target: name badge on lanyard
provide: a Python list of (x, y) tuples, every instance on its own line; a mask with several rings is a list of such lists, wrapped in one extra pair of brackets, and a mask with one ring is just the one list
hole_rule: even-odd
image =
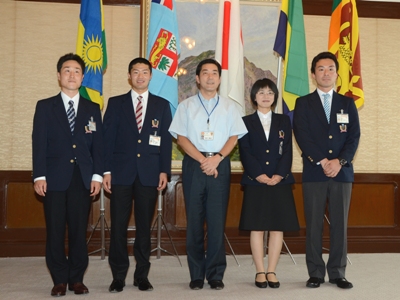
[(210, 121), (210, 117), (213, 112), (217, 106), (219, 102), (219, 95), (217, 101), (217, 102), (210, 113), (208, 111), (204, 105), (201, 99), (199, 94), (198, 93), (198, 97), (204, 109), (208, 116), (207, 123), (207, 131), (202, 131), (200, 136), (201, 140), (210, 141), (212, 141), (214, 138), (214, 132), (209, 130)]
[(149, 140), (149, 145), (156, 146), (160, 146), (161, 144), (161, 137), (159, 136), (157, 136), (157, 130), (156, 132), (155, 130), (154, 135), (150, 135)]
[(349, 122), (349, 116), (346, 112), (346, 114), (343, 113), (343, 109), (342, 109), (340, 114), (339, 112), (337, 115), (337, 123), (346, 124), (350, 123)]
[(90, 131), (96, 131), (96, 123), (93, 119), (93, 118), (92, 116), (88, 123), (88, 127)]
[(201, 139), (206, 141), (210, 141), (214, 139), (214, 133), (211, 131), (205, 131), (201, 132)]

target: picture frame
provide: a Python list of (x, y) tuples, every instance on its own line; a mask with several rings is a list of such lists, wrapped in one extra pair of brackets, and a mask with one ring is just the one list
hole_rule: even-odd
[[(276, 77), (278, 73), (278, 58), (274, 53), (273, 48), (279, 19), (281, 0), (240, 0), (242, 29), (244, 44), (245, 68), (245, 91), (246, 115), (254, 112), (250, 99), (250, 88), (256, 80), (266, 77), (276, 82)], [(180, 71), (180, 65), (187, 65), (184, 61), (197, 56), (207, 54), (212, 56), (215, 51), (219, 5), (219, 0), (175, 0), (181, 46), (178, 70)], [(140, 47), (140, 56), (146, 56), (151, 0), (142, 0), (140, 14), (141, 18)], [(185, 88), (181, 88), (181, 81), (178, 82), (179, 96), (179, 102), (196, 93), (197, 89), (193, 70), (186, 72), (193, 82), (192, 86), (187, 87), (188, 79), (182, 81), (186, 83)], [(243, 172), (237, 148), (231, 156), (231, 172)], [(181, 170), (182, 153), (177, 153), (177, 146), (174, 142), (172, 169), (176, 171)], [(195, 41), (195, 46), (186, 43)], [(215, 32), (209, 29), (215, 27)]]

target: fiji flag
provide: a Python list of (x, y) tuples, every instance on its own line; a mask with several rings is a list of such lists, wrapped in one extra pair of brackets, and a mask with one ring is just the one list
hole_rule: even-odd
[(84, 60), (86, 68), (85, 67), (84, 79), (79, 93), (84, 97), (99, 104), (101, 109), (103, 108), (103, 74), (107, 66), (106, 40), (105, 39), (104, 21), (102, 0), (81, 0), (80, 20), (78, 30), (78, 34), (76, 52)]
[(180, 53), (180, 49), (178, 27), (175, 2), (174, 0), (152, 0), (150, 14), (149, 30), (148, 31), (147, 56), (153, 68), (152, 73), (152, 78), (149, 85), (150, 92), (164, 98), (170, 102), (172, 116), (175, 112), (178, 104), (178, 80), (177, 76), (178, 64), (178, 57)]

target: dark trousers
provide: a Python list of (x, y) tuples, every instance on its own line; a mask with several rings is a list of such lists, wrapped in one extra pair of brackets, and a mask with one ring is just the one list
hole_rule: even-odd
[(134, 278), (147, 278), (150, 268), (150, 263), (149, 261), (151, 249), (151, 240), (150, 236), (151, 224), (154, 214), (155, 206), (158, 192), (156, 187), (151, 187), (143, 186), (137, 177), (132, 185), (125, 186), (123, 185), (112, 185), (112, 191), (110, 204), (111, 222), (111, 231), (109, 255), (109, 261), (114, 279), (118, 279), (125, 280), (129, 266), (129, 261), (127, 245), (127, 229), (132, 209), (132, 199), (134, 199), (134, 212), (136, 232), (134, 247), (134, 254), (136, 261), (136, 266)]
[[(309, 276), (314, 277), (324, 278), (326, 269), (330, 279), (345, 278), (345, 271), (347, 263), (347, 231), (348, 217), (352, 187), (352, 183), (346, 182), (337, 182), (332, 179), (324, 182), (303, 182), (303, 188), (304, 206), (306, 221), (306, 260)], [(325, 268), (325, 263), (322, 257), (322, 241), (324, 218), (327, 200), (328, 198), (328, 206), (330, 225), (330, 235), (329, 258)]]
[[(73, 175), (70, 185), (66, 191), (47, 191), (46, 195), (43, 200), (46, 223), (46, 231), (47, 235), (46, 244), (46, 263), (52, 277), (54, 284), (83, 282), (83, 277), (88, 264), (88, 255), (86, 241), (86, 237), (88, 217), (91, 205), (90, 191), (85, 188), (78, 165), (75, 167)], [(68, 226), (68, 258), (65, 254), (65, 238), (66, 226)]]
[[(208, 176), (201, 171), (200, 164), (189, 156), (185, 155), (183, 160), (182, 169), (183, 190), (184, 194), (187, 219), (187, 236), (186, 240), (187, 256), (191, 280), (204, 280), (205, 277), (208, 281), (215, 280), (222, 280), (226, 266), (226, 260), (224, 238), (224, 232), (230, 187), (230, 161), (226, 158), (218, 165), (218, 177)], [(207, 227), (207, 248), (205, 253), (204, 244), (204, 225), (206, 221)]]

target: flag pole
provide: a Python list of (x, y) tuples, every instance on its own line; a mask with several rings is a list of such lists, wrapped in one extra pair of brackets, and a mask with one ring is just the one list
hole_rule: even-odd
[(283, 95), (282, 78), (282, 56), (279, 56), (278, 60), (277, 77), (277, 85), (279, 93), (277, 104), (275, 107), (275, 113), (279, 113), (282, 114), (283, 112), (282, 93)]

